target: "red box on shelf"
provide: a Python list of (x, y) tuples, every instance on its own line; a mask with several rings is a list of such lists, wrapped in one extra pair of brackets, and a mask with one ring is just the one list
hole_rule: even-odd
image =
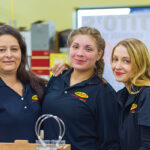
[(49, 69), (40, 69), (37, 67), (35, 68), (32, 69), (32, 70), (35, 74), (42, 75), (49, 75)]
[(48, 50), (43, 50), (39, 51), (32, 51), (31, 62), (31, 67), (33, 72), (39, 75), (49, 75), (49, 55), (50, 51)]
[(48, 67), (49, 65), (49, 59), (48, 58), (46, 59), (31, 59), (32, 68), (33, 67), (43, 67), (41, 66), (45, 67)]
[(32, 56), (49, 56), (50, 51), (48, 50), (43, 50), (39, 51), (32, 51)]

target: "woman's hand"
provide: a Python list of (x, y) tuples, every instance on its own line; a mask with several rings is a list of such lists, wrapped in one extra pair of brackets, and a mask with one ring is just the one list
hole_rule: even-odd
[(58, 63), (57, 63), (52, 67), (54, 68), (50, 68), (50, 71), (52, 71), (53, 75), (57, 77), (58, 76), (61, 74), (62, 74), (63, 71), (69, 69), (69, 65), (62, 62)]

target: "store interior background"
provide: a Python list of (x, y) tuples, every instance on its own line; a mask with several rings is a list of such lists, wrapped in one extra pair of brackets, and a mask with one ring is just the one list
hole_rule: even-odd
[[(48, 19), (55, 23), (56, 25), (56, 30), (59, 31), (69, 29), (75, 26), (74, 21), (75, 21), (73, 17), (73, 12), (75, 12), (75, 9), (79, 7), (115, 7), (138, 6), (149, 6), (150, 4), (150, 0), (13, 0), (14, 2), (14, 19), (17, 23), (17, 27), (24, 26), (28, 28), (29, 30), (31, 23), (32, 23), (38, 20), (41, 20)], [(10, 4), (11, 0), (0, 0), (0, 22), (9, 23), (9, 22), (11, 18), (11, 6)]]
[[(17, 28), (24, 27), (25, 31), (30, 31), (31, 29), (31, 24), (35, 22), (40, 20), (44, 20), (48, 19), (54, 23), (56, 28), (56, 32), (62, 32), (66, 30), (70, 30), (76, 28), (76, 19), (75, 14), (77, 8), (83, 8), (102, 7), (100, 8), (107, 7), (149, 7), (150, 5), (150, 0), (95, 0), (43, 0), (0, 0), (0, 23), (2, 23), (15, 26)], [(68, 59), (66, 59), (66, 55), (62, 56), (57, 56), (53, 53), (50, 57), (48, 52), (47, 54), (47, 51), (51, 53), (51, 49), (45, 51), (45, 49), (34, 49), (30, 46), (32, 41), (31, 41), (27, 39), (26, 44), (27, 42), (29, 63), (32, 69), (32, 71), (48, 79), (50, 75), (53, 75), (49, 71), (49, 67), (51, 67), (56, 63), (54, 62), (58, 62), (61, 60), (68, 63)], [(60, 52), (59, 49), (57, 38), (56, 39), (56, 47), (54, 51), (56, 53)], [(119, 85), (119, 88), (123, 87), (121, 86)], [(42, 53), (39, 54), (40, 50)], [(54, 61), (54, 58), (58, 58), (56, 59)], [(35, 52), (38, 51), (38, 53)], [(13, 23), (14, 20), (14, 25)]]

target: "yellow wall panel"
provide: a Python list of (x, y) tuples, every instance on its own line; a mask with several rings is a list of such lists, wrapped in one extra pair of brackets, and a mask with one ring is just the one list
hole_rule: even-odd
[[(56, 25), (56, 30), (59, 31), (64, 30), (70, 28), (72, 28), (73, 24), (73, 21), (72, 14), (75, 8), (80, 7), (101, 7), (106, 6), (104, 7), (119, 6), (150, 6), (150, 0), (100, 0), (13, 0), (14, 2), (14, 19), (15, 19), (17, 23), (17, 27), (24, 26), (28, 28), (29, 29), (31, 23), (36, 21), (37, 20), (49, 19), (49, 20), (53, 21)], [(0, 0), (0, 22), (4, 22), (8, 24), (11, 19), (10, 4), (10, 0)]]

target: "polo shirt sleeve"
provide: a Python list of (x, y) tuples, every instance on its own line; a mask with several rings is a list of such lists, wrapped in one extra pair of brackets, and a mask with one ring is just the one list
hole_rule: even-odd
[[(99, 95), (97, 101), (97, 110), (98, 110), (96, 114), (97, 125), (98, 135), (100, 139), (99, 139), (100, 141), (103, 140), (103, 145), (102, 149), (113, 150), (117, 150), (121, 149), (119, 148), (118, 125), (118, 106), (116, 100), (116, 95), (115, 91), (106, 86), (106, 87), (100, 90)], [(101, 138), (102, 135), (102, 140)]]
[(139, 108), (140, 107), (138, 110), (138, 124), (141, 125), (150, 127), (150, 88), (145, 88), (141, 93), (139, 97), (140, 104)]

